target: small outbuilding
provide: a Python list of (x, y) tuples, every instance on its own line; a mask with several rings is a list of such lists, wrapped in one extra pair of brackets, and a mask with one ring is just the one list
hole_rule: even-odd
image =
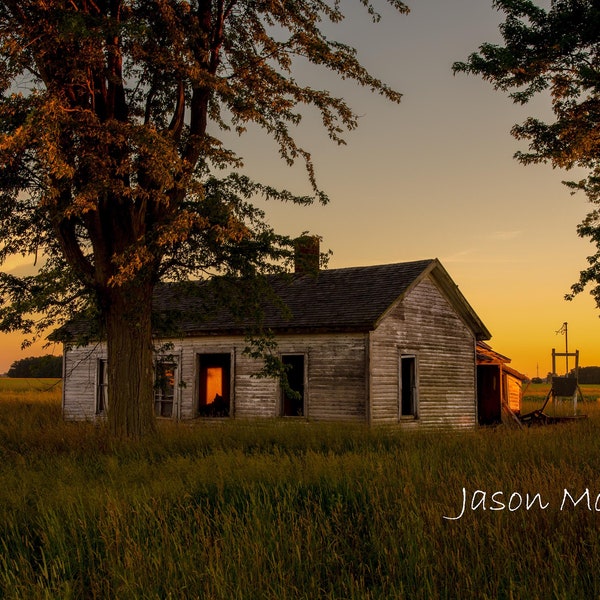
[(495, 351), (486, 343), (479, 341), (477, 345), (477, 391), (479, 424), (484, 425), (498, 424), (507, 419), (512, 419), (521, 414), (522, 402), (522, 390), (523, 384), (528, 378), (508, 365), (511, 359)]
[[(397, 424), (407, 428), (474, 428), (478, 422), (477, 382), (479, 342), (491, 338), (487, 329), (437, 258), (394, 264), (324, 270), (311, 274), (300, 268), (296, 274), (272, 280), (274, 291), (288, 310), (284, 311), (271, 304), (264, 307), (264, 327), (274, 332), (279, 356), (288, 369), (289, 388), (272, 378), (256, 378), (263, 363), (244, 352), (247, 342), (243, 332), (224, 307), (202, 321), (188, 317), (202, 305), (202, 282), (192, 298), (180, 298), (167, 283), (158, 287), (153, 301), (156, 312), (176, 314), (178, 335), (157, 341), (157, 348), (168, 346), (168, 351), (156, 353), (156, 375), (155, 411), (159, 417), (186, 420), (202, 417), (237, 418), (273, 417)], [(65, 347), (64, 364), (63, 408), (65, 419), (102, 419), (111, 397), (106, 378), (106, 345), (100, 340), (92, 345)], [(485, 402), (479, 407), (488, 410)]]

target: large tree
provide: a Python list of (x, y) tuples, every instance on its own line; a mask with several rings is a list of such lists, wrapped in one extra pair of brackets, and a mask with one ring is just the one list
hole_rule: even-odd
[[(357, 117), (344, 99), (300, 83), (292, 74), (300, 60), (352, 80), (396, 102), (401, 96), (364, 69), (353, 48), (327, 38), (326, 25), (343, 19), (340, 1), (317, 0), (1, 0), (0, 5), (0, 264), (14, 253), (39, 255), (38, 273), (24, 277), (0, 274), (0, 328), (34, 332), (82, 311), (96, 313), (107, 341), (110, 427), (116, 435), (139, 436), (155, 429), (153, 410), (151, 299), (154, 287), (162, 278), (185, 279), (218, 272), (245, 278), (275, 266), (287, 255), (290, 241), (269, 228), (252, 201), (256, 194), (304, 203), (327, 200), (316, 184), (309, 152), (295, 143), (294, 132), (305, 106), (316, 108), (331, 139), (341, 144), (343, 132), (356, 126)], [(241, 134), (249, 123), (255, 123), (276, 140), (284, 161), (304, 160), (314, 194), (300, 197), (252, 182), (234, 173), (241, 159), (222, 143), (221, 131), (231, 129)], [(359, 0), (373, 20), (380, 18), (370, 0)], [(386, 0), (400, 12), (408, 11), (403, 1)]]
[(528, 118), (523, 124), (513, 126), (512, 133), (517, 139), (529, 140), (529, 152), (516, 152), (516, 158), (525, 164), (548, 162), (558, 168), (569, 169), (580, 167), (588, 171), (587, 177), (581, 180), (563, 182), (574, 191), (583, 190), (592, 204), (592, 210), (578, 227), (578, 235), (589, 238), (596, 245), (595, 253), (588, 257), (589, 266), (581, 271), (578, 282), (573, 285), (568, 299), (583, 291), (588, 284), (592, 284), (591, 293), (600, 309), (600, 3), (595, 0), (551, 0), (549, 9), (543, 9), (530, 0), (494, 0), (493, 5), (506, 14), (506, 19), (500, 28), (504, 45), (485, 43), (464, 62), (454, 63), (454, 71), (476, 74), (491, 82), (496, 89), (507, 92), (515, 103), (525, 104), (538, 94), (549, 94), (555, 119), (548, 123), (536, 118)]

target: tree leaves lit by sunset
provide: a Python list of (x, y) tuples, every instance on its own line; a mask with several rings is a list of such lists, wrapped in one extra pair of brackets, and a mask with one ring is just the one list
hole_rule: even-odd
[(565, 169), (581, 168), (588, 171), (588, 176), (581, 180), (563, 182), (574, 191), (583, 190), (592, 205), (590, 212), (578, 227), (578, 234), (595, 244), (595, 253), (588, 257), (589, 266), (580, 273), (579, 281), (572, 286), (572, 293), (566, 296), (571, 299), (591, 284), (591, 293), (600, 309), (600, 6), (593, 0), (552, 0), (548, 11), (529, 0), (494, 0), (494, 6), (506, 14), (506, 20), (500, 27), (505, 45), (484, 44), (464, 62), (454, 63), (454, 71), (476, 74), (491, 82), (497, 90), (510, 92), (510, 98), (516, 103), (525, 104), (535, 96), (546, 94), (550, 96), (555, 121), (548, 123), (533, 117), (513, 127), (512, 133), (517, 139), (529, 141), (529, 152), (516, 152), (516, 158), (524, 164), (549, 163), (554, 167)]
[[(0, 264), (15, 255), (35, 254), (38, 268), (35, 275), (21, 276), (0, 273), (0, 329), (37, 334), (78, 314), (96, 317), (108, 347), (109, 426), (115, 435), (136, 437), (154, 431), (153, 395), (152, 292), (159, 281), (198, 278), (216, 274), (248, 280), (283, 268), (292, 251), (291, 239), (274, 232), (252, 200), (259, 197), (301, 204), (328, 201), (318, 185), (309, 151), (296, 142), (295, 133), (306, 107), (315, 109), (333, 143), (344, 143), (343, 134), (357, 125), (357, 116), (344, 99), (301, 83), (294, 76), (297, 61), (323, 69), (398, 102), (400, 94), (366, 71), (352, 47), (329, 39), (323, 30), (343, 19), (342, 3), (317, 0), (258, 3), (246, 0), (6, 0), (0, 2), (0, 229)], [(253, 123), (274, 139), (286, 163), (304, 162), (313, 193), (304, 197), (254, 181), (235, 173), (243, 159), (223, 143), (223, 132), (243, 133)], [(379, 20), (375, 2), (360, 0), (368, 19)], [(400, 0), (387, 0), (400, 14), (409, 10)]]

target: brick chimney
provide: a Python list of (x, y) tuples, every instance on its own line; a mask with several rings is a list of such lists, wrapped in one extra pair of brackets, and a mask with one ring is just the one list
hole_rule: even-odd
[(320, 236), (302, 235), (294, 241), (295, 256), (294, 267), (295, 274), (311, 274), (315, 275), (319, 272), (320, 256)]

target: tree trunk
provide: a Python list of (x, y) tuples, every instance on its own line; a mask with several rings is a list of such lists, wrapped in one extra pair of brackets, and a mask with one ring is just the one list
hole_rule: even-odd
[(156, 432), (156, 423), (153, 407), (154, 386), (152, 333), (151, 324), (152, 307), (151, 303), (153, 284), (133, 282), (124, 286), (110, 288), (105, 315), (107, 342), (108, 380), (108, 420), (111, 433), (120, 438), (138, 438)]

